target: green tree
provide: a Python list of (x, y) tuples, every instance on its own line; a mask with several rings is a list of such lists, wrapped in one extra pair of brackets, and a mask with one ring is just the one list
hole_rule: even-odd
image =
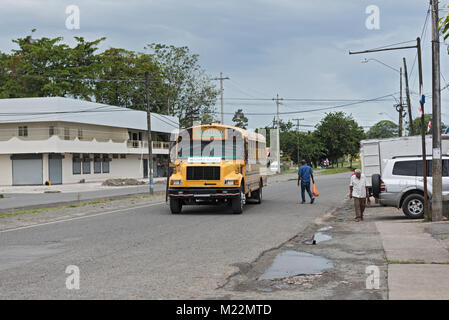
[(62, 37), (34, 39), (31, 35), (13, 40), (19, 48), (12, 50), (11, 54), (1, 54), (1, 60), (0, 65), (2, 69), (1, 73), (9, 75), (5, 80), (0, 74), (0, 98), (28, 97), (61, 96), (68, 96), (90, 100), (94, 89), (94, 82), (90, 80), (99, 64), (95, 52), (103, 38), (90, 42), (85, 41), (83, 37), (75, 37), (76, 45), (72, 48), (62, 42)]
[(367, 133), (367, 138), (370, 139), (378, 139), (389, 138), (398, 136), (398, 129), (399, 129), (398, 125), (393, 122), (389, 120), (381, 120), (371, 127)]
[[(418, 118), (413, 119), (412, 123), (414, 132), (414, 135), (421, 135), (421, 117), (416, 117)], [(428, 126), (429, 122), (432, 122), (432, 114), (425, 114), (424, 117), (424, 122), (426, 135), (428, 132)], [(442, 121), (441, 125), (441, 129), (442, 128), (446, 127), (444, 123)], [(410, 126), (409, 126), (407, 128), (410, 132)]]
[(356, 155), (359, 151), (360, 145), (360, 141), (365, 138), (365, 134), (363, 130), (351, 116), (349, 116), (342, 112), (327, 113), (326, 115), (316, 127), (315, 134), (324, 146), (326, 152), (326, 156), (331, 159), (335, 163), (342, 157), (347, 154), (352, 155)]
[(177, 115), (180, 119), (181, 126), (190, 126), (195, 121), (209, 120), (210, 116), (213, 112), (212, 108), (216, 101), (219, 93), (211, 79), (206, 75), (204, 70), (199, 66), (199, 56), (196, 54), (191, 54), (188, 47), (178, 47), (152, 43), (147, 46), (152, 50), (162, 69), (163, 79), (164, 83), (167, 87), (166, 93), (167, 99), (170, 98), (170, 105), (171, 113)]
[(238, 109), (235, 113), (232, 119), (233, 122), (235, 126), (241, 128), (246, 129), (248, 125), (248, 119), (244, 114), (242, 109)]

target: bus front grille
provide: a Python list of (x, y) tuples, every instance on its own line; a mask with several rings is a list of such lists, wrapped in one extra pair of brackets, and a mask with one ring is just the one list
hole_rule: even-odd
[(187, 180), (220, 180), (220, 167), (218, 166), (189, 166), (191, 167), (187, 167)]

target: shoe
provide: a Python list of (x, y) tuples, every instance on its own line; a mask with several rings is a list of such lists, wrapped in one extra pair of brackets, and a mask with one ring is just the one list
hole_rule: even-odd
[(360, 219), (359, 218), (355, 218), (354, 222), (355, 221), (356, 222), (360, 222)]
[(310, 203), (313, 204), (315, 199), (316, 198), (312, 198)]
[(304, 204), (305, 202), (306, 201), (302, 201), (301, 204)]

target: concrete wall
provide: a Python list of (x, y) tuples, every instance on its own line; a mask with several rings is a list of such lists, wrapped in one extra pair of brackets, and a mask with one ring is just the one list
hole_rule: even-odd
[[(72, 162), (73, 156), (72, 154), (65, 154), (65, 156), (62, 160), (62, 176), (63, 184), (70, 183), (77, 183), (84, 178), (86, 182), (103, 181), (110, 178), (134, 178), (139, 179), (143, 178), (143, 172), (142, 161), (138, 155), (126, 155), (126, 159), (113, 159), (109, 162), (110, 166), (110, 173), (94, 173), (93, 160), (91, 163), (91, 174), (73, 174)], [(92, 154), (90, 158), (94, 158)]]
[(12, 185), (12, 160), (10, 159), (10, 155), (0, 155), (0, 185)]

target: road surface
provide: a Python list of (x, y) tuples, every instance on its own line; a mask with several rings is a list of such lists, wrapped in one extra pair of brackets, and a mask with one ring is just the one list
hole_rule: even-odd
[[(213, 298), (217, 287), (225, 283), (228, 277), (238, 270), (236, 264), (253, 262), (263, 252), (280, 245), (302, 231), (315, 220), (340, 205), (348, 192), (349, 173), (315, 177), (321, 195), (314, 204), (299, 204), (298, 198), (299, 190), (294, 180), (270, 185), (264, 189), (264, 199), (262, 205), (246, 204), (243, 215), (233, 215), (228, 208), (207, 206), (195, 207), (184, 206), (182, 215), (171, 215), (166, 204), (155, 204), (140, 208), (131, 208), (101, 215), (19, 229), (0, 232), (0, 299), (148, 299), (184, 299)], [(80, 290), (70, 290), (66, 289), (66, 268), (70, 265), (78, 266), (80, 271)]]

